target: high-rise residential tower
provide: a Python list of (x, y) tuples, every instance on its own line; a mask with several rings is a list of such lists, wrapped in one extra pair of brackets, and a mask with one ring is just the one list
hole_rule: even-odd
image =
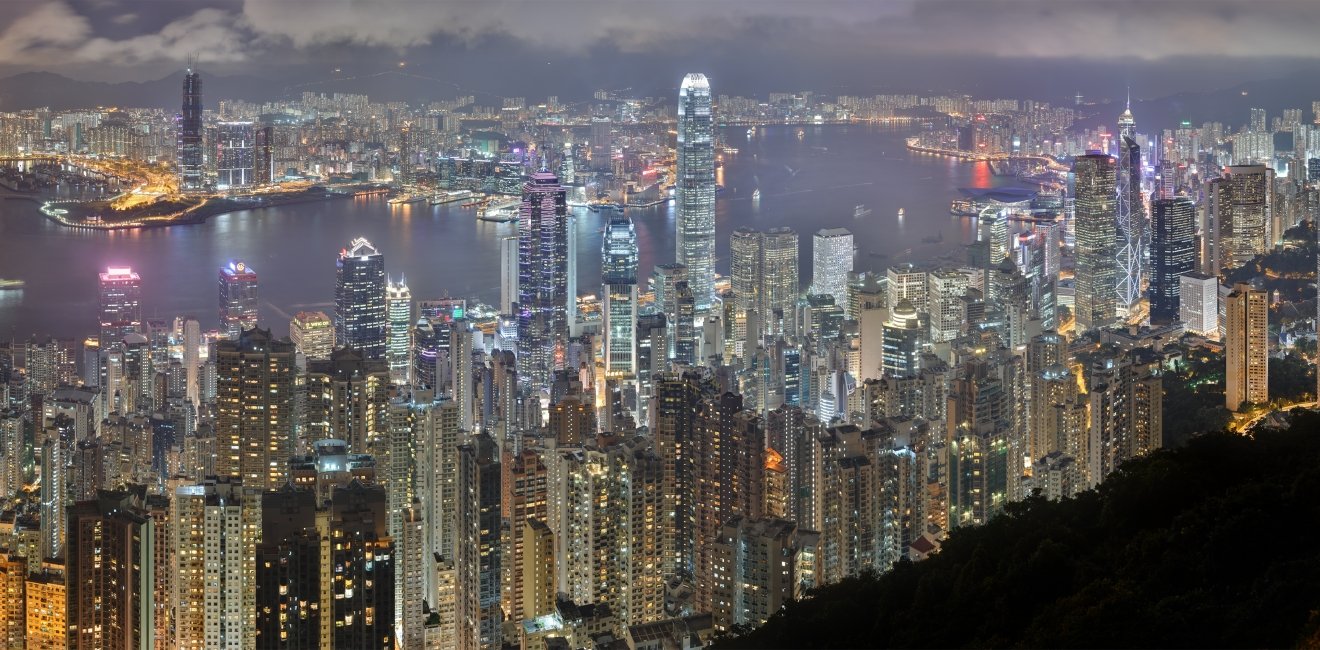
[(1152, 201), (1152, 237), (1150, 249), (1151, 274), (1149, 287), (1150, 305), (1150, 316), (1152, 323), (1164, 324), (1176, 321), (1180, 315), (1181, 276), (1194, 271), (1196, 259), (1195, 226), (1195, 205), (1186, 195), (1173, 198), (1163, 198)]
[(356, 238), (348, 248), (341, 250), (336, 266), (337, 276), (335, 303), (335, 345), (357, 349), (368, 359), (385, 359), (387, 334), (386, 279), (383, 256), (366, 238)]
[(813, 263), (812, 294), (827, 294), (834, 297), (836, 305), (846, 305), (848, 276), (853, 269), (853, 234), (843, 227), (819, 230), (813, 237)]
[(557, 366), (555, 351), (557, 345), (563, 345), (569, 334), (569, 301), (573, 298), (569, 293), (568, 221), (565, 191), (553, 173), (540, 170), (524, 185), (519, 223), (518, 336), (518, 352), (519, 376), (537, 386), (547, 386), (553, 369)]
[(198, 73), (190, 69), (185, 74), (182, 90), (182, 107), (178, 117), (177, 136), (177, 164), (180, 190), (198, 190), (203, 188), (205, 184), (203, 167), (204, 163), (203, 130), (202, 83)]
[(125, 335), (140, 332), (142, 323), (141, 300), (141, 277), (129, 267), (110, 267), (100, 275), (100, 331), (98, 339), (100, 350), (106, 350), (112, 345), (119, 343)]
[(386, 295), (387, 326), (386, 359), (390, 367), (391, 380), (397, 384), (407, 383), (410, 365), (410, 328), (414, 321), (412, 296), (405, 278), (397, 282), (387, 280)]
[(676, 262), (688, 267), (689, 282), (698, 310), (705, 311), (714, 303), (715, 217), (715, 200), (716, 188), (711, 93), (709, 82), (704, 74), (692, 73), (684, 78), (680, 88), (677, 117), (677, 176), (675, 185), (676, 233)]
[(1113, 157), (1096, 152), (1077, 157), (1074, 164), (1075, 186), (1075, 220), (1076, 242), (1075, 301), (1074, 314), (1078, 332), (1106, 327), (1115, 322), (1117, 305), (1116, 294), (1118, 267), (1115, 250), (1117, 217), (1117, 164)]
[(241, 261), (231, 261), (221, 268), (219, 274), (219, 317), (221, 328), (230, 339), (237, 338), (240, 332), (257, 326), (258, 316), (258, 278), (256, 272)]
[(216, 129), (217, 138), (215, 155), (217, 175), (216, 189), (242, 188), (255, 184), (256, 149), (254, 124), (250, 122), (220, 122)]
[(637, 274), (638, 252), (635, 230), (632, 221), (628, 217), (620, 215), (611, 218), (602, 239), (602, 265), (604, 305), (602, 311), (604, 319), (606, 374), (613, 376), (631, 377), (636, 374), (635, 334), (637, 314)]
[(1226, 298), (1226, 311), (1227, 321), (1225, 329), (1226, 376), (1225, 385), (1226, 408), (1236, 412), (1245, 404), (1265, 404), (1269, 401), (1268, 380), (1269, 347), (1268, 338), (1268, 306), (1267, 293), (1246, 284), (1237, 284)]
[(217, 475), (241, 478), (244, 486), (261, 489), (277, 489), (287, 481), (288, 462), (294, 451), (294, 412), (295, 371), (294, 346), (290, 341), (272, 339), (270, 331), (254, 328), (242, 332), (237, 339), (219, 342), (216, 355), (217, 392), (216, 401)]

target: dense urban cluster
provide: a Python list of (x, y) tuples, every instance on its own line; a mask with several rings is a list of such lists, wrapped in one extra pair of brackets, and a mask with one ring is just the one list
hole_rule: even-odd
[[(1122, 464), (1166, 445), (1166, 374), (1186, 369), (1189, 357), (1222, 358), (1223, 408), (1249, 418), (1269, 403), (1270, 361), (1314, 333), (1270, 334), (1271, 309), (1279, 305), (1259, 281), (1230, 275), (1291, 244), (1285, 234), (1320, 211), (1320, 132), (1292, 109), (1270, 124), (1257, 109), (1239, 131), (1215, 123), (1144, 135), (1127, 109), (1110, 129), (1075, 130), (1079, 109), (1027, 101), (893, 95), (825, 99), (807, 92), (752, 99), (714, 95), (705, 75), (687, 74), (674, 102), (601, 93), (581, 105), (508, 98), (498, 107), (479, 107), (472, 96), (422, 107), (316, 94), (261, 105), (235, 101), (204, 111), (201, 75), (188, 71), (180, 110), (31, 111), (0, 116), (0, 155), (87, 154), (171, 166), (180, 194), (253, 192), (285, 182), (380, 184), (401, 200), (477, 200), (517, 228), (500, 246), (498, 306), (463, 298), (416, 297), (366, 237), (325, 253), (324, 274), (335, 273), (333, 312), (298, 311), (279, 338), (258, 306), (259, 270), (238, 259), (218, 270), (217, 314), (145, 318), (143, 277), (126, 265), (101, 272), (98, 316), (81, 342), (41, 337), (0, 346), (0, 645), (33, 648), (703, 648), (719, 633), (756, 626), (815, 588), (933, 556), (957, 529), (987, 524), (1023, 498), (1065, 499), (1095, 487)], [(850, 230), (736, 229), (726, 242), (715, 237), (724, 126), (898, 119), (918, 129), (912, 151), (990, 161), (1036, 186), (969, 191), (950, 200), (977, 233), (957, 259), (858, 271)], [(638, 235), (625, 207), (673, 201), (676, 249), (652, 269), (639, 268)], [(579, 277), (573, 222), (577, 209), (605, 212), (600, 277)], [(4, 185), (21, 190), (42, 177), (13, 167)], [(811, 282), (799, 277), (799, 261), (809, 241)]]

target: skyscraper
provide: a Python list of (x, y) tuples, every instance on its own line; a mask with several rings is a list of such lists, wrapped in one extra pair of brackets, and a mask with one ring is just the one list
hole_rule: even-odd
[(254, 126), (252, 122), (222, 122), (217, 125), (216, 159), (217, 189), (239, 188), (249, 186), (255, 183), (256, 152)]
[(260, 490), (244, 489), (239, 480), (211, 478), (200, 484), (177, 486), (173, 496), (170, 546), (176, 554), (173, 596), (170, 610), (174, 613), (175, 647), (190, 650), (217, 647), (255, 647), (255, 550), (261, 530)]
[(704, 74), (695, 73), (686, 75), (680, 87), (677, 116), (677, 175), (675, 184), (676, 232), (676, 263), (687, 266), (691, 289), (699, 312), (708, 309), (714, 301), (715, 217), (715, 163), (710, 85)]
[(1226, 408), (1236, 412), (1246, 403), (1263, 405), (1269, 401), (1268, 384), (1269, 347), (1268, 342), (1268, 304), (1266, 291), (1252, 288), (1249, 284), (1237, 284), (1227, 297), (1225, 338), (1226, 368), (1225, 392)]
[(293, 412), (295, 373), (294, 347), (290, 341), (272, 339), (270, 331), (254, 328), (242, 332), (236, 340), (220, 341), (216, 354), (217, 382), (216, 415), (217, 458), (216, 469), (219, 476), (241, 478), (245, 487), (262, 489), (276, 489), (287, 481), (289, 460), (294, 450), (294, 416)]
[(633, 377), (636, 373), (635, 333), (637, 314), (637, 269), (638, 251), (634, 227), (631, 220), (625, 216), (619, 215), (611, 218), (602, 240), (602, 257), (603, 293), (606, 302), (602, 310), (604, 321), (606, 375)]
[(1096, 152), (1077, 157), (1074, 164), (1075, 186), (1075, 222), (1076, 240), (1075, 301), (1074, 314), (1078, 332), (1106, 327), (1116, 322), (1116, 292), (1118, 269), (1115, 247), (1117, 240), (1117, 213), (1116, 162), (1113, 157)]
[(1181, 196), (1167, 199), (1157, 199), (1152, 202), (1152, 237), (1150, 250), (1151, 272), (1149, 291), (1150, 299), (1150, 316), (1152, 323), (1164, 324), (1177, 320), (1180, 314), (1181, 276), (1194, 271), (1196, 258), (1195, 229), (1195, 206), (1189, 197)]
[(1274, 171), (1266, 165), (1232, 165), (1225, 168), (1222, 177), (1209, 181), (1206, 190), (1206, 222), (1203, 227), (1202, 271), (1213, 275), (1249, 262), (1256, 256), (1265, 253), (1274, 243), (1273, 233), (1281, 236), (1283, 232), (1274, 233), (1273, 202)]
[(554, 173), (539, 171), (524, 185), (519, 223), (518, 336), (518, 352), (519, 376), (535, 386), (548, 386), (552, 369), (557, 366), (555, 351), (557, 345), (563, 345), (569, 334), (568, 303), (572, 298), (568, 292), (568, 222), (565, 192)]
[(384, 359), (386, 351), (387, 314), (386, 309), (386, 277), (383, 257), (366, 238), (356, 238), (348, 248), (341, 250), (337, 263), (337, 280), (335, 302), (335, 345), (357, 349), (368, 359)]
[(730, 287), (733, 292), (736, 306), (740, 310), (756, 309), (762, 277), (763, 234), (756, 230), (744, 226), (733, 231), (730, 236)]
[(335, 330), (330, 318), (323, 312), (315, 311), (313, 312), (298, 312), (290, 322), (290, 337), (296, 348), (309, 360), (328, 360), (334, 348), (335, 342), (334, 338)]
[(94, 500), (80, 501), (67, 508), (67, 619), (70, 649), (113, 649), (126, 650), (149, 647), (148, 641), (154, 628), (154, 609), (152, 603), (156, 523), (147, 513), (142, 492), (101, 490)]
[(410, 363), (410, 328), (413, 322), (412, 308), (413, 304), (411, 293), (406, 283), (406, 279), (402, 279), (398, 282), (387, 281), (386, 294), (387, 328), (386, 359), (390, 367), (391, 380), (398, 385), (408, 382)]
[(100, 350), (106, 350), (122, 341), (125, 335), (139, 332), (142, 324), (141, 305), (141, 277), (129, 267), (110, 267), (100, 275), (100, 333), (98, 339)]
[(846, 229), (838, 228), (818, 230), (813, 237), (813, 273), (811, 294), (827, 294), (834, 297), (836, 305), (847, 305), (847, 291), (848, 275), (853, 269), (853, 234)]
[(1141, 297), (1142, 274), (1144, 262), (1144, 237), (1146, 230), (1146, 221), (1141, 189), (1141, 152), (1136, 140), (1135, 123), (1129, 106), (1119, 118), (1119, 152), (1117, 176), (1117, 237), (1116, 241), (1118, 270), (1117, 291), (1118, 307), (1126, 313)]
[(242, 261), (231, 261), (221, 268), (219, 274), (219, 317), (221, 328), (230, 339), (237, 338), (242, 330), (256, 327), (258, 319), (258, 300), (257, 296), (258, 280), (257, 274)]
[(203, 167), (204, 160), (202, 122), (203, 109), (202, 104), (202, 84), (199, 74), (190, 69), (185, 74), (182, 91), (182, 107), (178, 119), (177, 134), (177, 164), (180, 190), (197, 190), (205, 187)]
[(759, 291), (761, 320), (765, 324), (764, 331), (767, 337), (781, 336), (787, 328), (784, 321), (790, 321), (800, 293), (799, 264), (799, 237), (795, 231), (786, 227), (778, 227), (767, 231), (762, 238), (761, 287)]
[(518, 291), (519, 261), (519, 238), (514, 235), (500, 239), (500, 314), (514, 314), (513, 305), (519, 300)]
[(1219, 339), (1219, 292), (1220, 288), (1218, 277), (1194, 272), (1180, 276), (1179, 305), (1180, 309), (1179, 318), (1183, 323), (1187, 332), (1215, 339)]

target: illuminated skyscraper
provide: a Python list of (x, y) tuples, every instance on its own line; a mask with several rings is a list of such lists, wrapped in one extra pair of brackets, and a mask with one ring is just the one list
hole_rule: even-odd
[(323, 312), (316, 311), (312, 312), (298, 312), (291, 321), (289, 327), (291, 340), (299, 351), (309, 360), (328, 360), (335, 345), (335, 330), (330, 318)]
[(249, 329), (257, 326), (258, 316), (258, 300), (257, 296), (258, 280), (257, 273), (240, 261), (231, 261), (225, 266), (221, 267), (219, 274), (219, 317), (221, 328), (230, 339), (237, 338), (242, 330)]
[(611, 218), (602, 240), (602, 264), (605, 304), (602, 309), (604, 320), (606, 373), (613, 376), (633, 376), (636, 372), (635, 334), (637, 314), (637, 269), (638, 251), (634, 226), (628, 217), (620, 215)]
[(535, 386), (546, 386), (557, 363), (555, 356), (556, 345), (563, 345), (569, 334), (569, 290), (568, 222), (565, 192), (554, 173), (542, 171), (534, 174), (524, 186), (519, 223), (518, 333), (518, 352), (519, 376)]
[(215, 144), (216, 150), (217, 188), (222, 189), (246, 187), (255, 183), (256, 150), (254, 125), (250, 122), (222, 122), (218, 124), (216, 132), (218, 140)]
[(335, 302), (335, 345), (357, 349), (368, 359), (385, 359), (387, 326), (386, 295), (386, 277), (383, 257), (366, 238), (358, 238), (351, 243), (349, 248), (341, 250), (337, 263), (337, 280)]
[(1236, 412), (1246, 403), (1263, 405), (1269, 401), (1268, 380), (1269, 347), (1268, 340), (1268, 309), (1267, 292), (1239, 283), (1227, 297), (1226, 311), (1227, 321), (1225, 331), (1226, 374), (1225, 389), (1226, 408)]
[(743, 227), (733, 231), (730, 237), (730, 287), (733, 292), (736, 305), (739, 310), (756, 309), (762, 275), (761, 264), (762, 260), (763, 234), (754, 229)]
[(790, 321), (800, 293), (799, 266), (799, 238), (796, 232), (786, 227), (778, 227), (765, 232), (762, 238), (761, 285), (759, 292), (759, 304), (765, 335), (770, 337), (782, 335), (787, 328), (784, 321)]
[(818, 230), (813, 237), (813, 273), (811, 294), (827, 294), (834, 297), (836, 305), (846, 305), (848, 275), (853, 269), (853, 234), (846, 229), (840, 228)]
[(179, 177), (179, 187), (184, 190), (195, 190), (202, 189), (205, 183), (203, 168), (204, 162), (203, 131), (202, 83), (198, 74), (189, 68), (184, 78), (182, 93), (182, 107), (178, 118), (177, 135), (177, 165)]
[(387, 281), (386, 293), (387, 329), (386, 359), (390, 367), (391, 380), (397, 384), (407, 383), (410, 365), (410, 327), (413, 323), (412, 304), (412, 296), (404, 278), (397, 282)]
[(1126, 313), (1141, 297), (1142, 274), (1144, 261), (1144, 240), (1147, 227), (1141, 189), (1141, 152), (1136, 140), (1135, 123), (1129, 106), (1119, 118), (1119, 151), (1117, 177), (1117, 259), (1118, 267), (1117, 290), (1118, 307)]
[(1232, 165), (1225, 168), (1222, 176), (1209, 182), (1206, 188), (1206, 222), (1203, 227), (1202, 272), (1213, 274), (1248, 263), (1255, 257), (1266, 252), (1282, 234), (1282, 230), (1276, 226), (1273, 213), (1274, 193), (1274, 171), (1266, 165)]
[(142, 492), (100, 490), (94, 500), (80, 501), (67, 508), (67, 619), (70, 648), (146, 648), (155, 626), (152, 599), (156, 522), (146, 512)]
[(129, 267), (109, 267), (107, 271), (100, 274), (100, 334), (98, 340), (101, 351), (122, 341), (125, 335), (139, 332), (142, 324), (141, 307), (141, 277)]
[(1115, 322), (1117, 305), (1116, 294), (1118, 267), (1115, 246), (1117, 239), (1117, 164), (1113, 157), (1096, 152), (1077, 157), (1074, 164), (1075, 186), (1076, 259), (1075, 286), (1076, 294), (1074, 312), (1078, 332), (1107, 327)]
[(273, 340), (269, 330), (253, 329), (243, 331), (237, 339), (220, 341), (216, 355), (217, 382), (216, 423), (217, 450), (216, 469), (218, 476), (241, 478), (245, 487), (276, 490), (287, 481), (288, 461), (294, 450), (294, 416), (293, 412), (295, 373), (294, 346), (289, 340)]
[(1181, 276), (1194, 271), (1196, 258), (1195, 227), (1195, 206), (1189, 197), (1181, 196), (1167, 199), (1157, 199), (1152, 202), (1151, 276), (1149, 289), (1150, 301), (1150, 316), (1152, 323), (1164, 324), (1177, 320), (1180, 314)]
[(519, 237), (511, 236), (500, 239), (500, 314), (514, 314), (513, 305), (519, 300), (518, 291), (519, 259)]
[(710, 85), (704, 74), (692, 73), (684, 78), (679, 91), (677, 126), (677, 176), (675, 186), (676, 232), (676, 263), (687, 266), (690, 286), (698, 311), (708, 310), (714, 301), (715, 217), (715, 163)]
[(244, 489), (239, 480), (209, 478), (202, 484), (178, 486), (173, 494), (170, 548), (174, 548), (176, 573), (173, 586), (174, 646), (183, 650), (202, 650), (215, 647), (255, 647), (256, 588), (255, 577), (256, 542), (261, 532), (260, 490)]

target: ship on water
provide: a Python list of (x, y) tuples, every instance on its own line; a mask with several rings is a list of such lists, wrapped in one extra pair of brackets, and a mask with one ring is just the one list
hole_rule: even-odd
[(872, 210), (868, 208), (863, 204), (859, 204), (855, 206), (853, 217), (856, 218), (862, 218), (868, 216), (872, 213)]
[(25, 281), (20, 279), (10, 279), (0, 278), (0, 291), (9, 290), (22, 290), (25, 286)]
[(400, 205), (424, 202), (427, 200), (425, 196), (407, 194), (403, 194), (392, 198), (387, 201), (391, 205)]

